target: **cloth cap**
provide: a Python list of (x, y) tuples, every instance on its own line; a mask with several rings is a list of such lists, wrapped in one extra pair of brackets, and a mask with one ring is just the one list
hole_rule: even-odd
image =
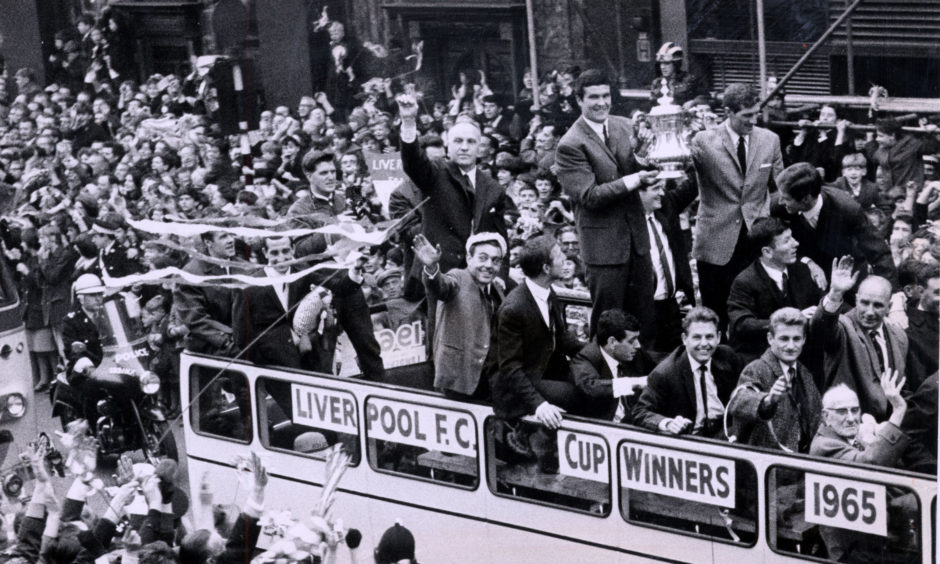
[(400, 267), (393, 267), (392, 268), (386, 269), (380, 272), (376, 276), (376, 285), (380, 286), (386, 281), (392, 278), (396, 277), (401, 278), (403, 271)]
[(476, 245), (484, 242), (496, 244), (500, 249), (503, 255), (505, 255), (507, 251), (507, 246), (504, 238), (499, 233), (491, 232), (481, 232), (470, 236), (466, 243), (465, 249), (468, 257), (471, 255), (471, 249)]
[(386, 530), (375, 550), (375, 561), (381, 564), (392, 563), (405, 559), (415, 559), (415, 541), (411, 532), (399, 523), (397, 523)]
[(116, 236), (118, 233), (119, 226), (109, 221), (102, 219), (95, 219), (92, 225), (92, 231), (96, 233), (107, 234), (105, 235)]

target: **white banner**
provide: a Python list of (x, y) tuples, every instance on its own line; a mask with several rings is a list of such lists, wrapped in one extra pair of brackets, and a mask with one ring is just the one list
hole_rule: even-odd
[(369, 398), (366, 404), (366, 421), (368, 438), (405, 444), (437, 451), (473, 457), (477, 456), (475, 423), (471, 415), (467, 413), (396, 401), (376, 398)]
[(601, 437), (564, 430), (558, 430), (557, 435), (557, 441), (559, 465), (559, 473), (565, 475), (608, 484), (610, 480), (608, 449), (606, 443)]
[(805, 520), (810, 523), (825, 525), (887, 537), (887, 518), (886, 487), (882, 485), (815, 474), (805, 473)]
[(736, 471), (734, 461), (695, 453), (676, 451), (625, 442), (620, 445), (620, 472), (622, 487), (730, 508), (735, 508)]
[(351, 434), (358, 434), (358, 420), (356, 411), (357, 407), (354, 397), (350, 394), (342, 392), (323, 389), (305, 385), (291, 383), (292, 412), (291, 417), (294, 423), (322, 429)]

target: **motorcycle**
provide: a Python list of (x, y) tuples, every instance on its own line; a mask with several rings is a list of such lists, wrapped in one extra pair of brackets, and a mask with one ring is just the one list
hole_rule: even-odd
[[(69, 422), (87, 416), (90, 431), (97, 439), (99, 457), (113, 456), (140, 449), (149, 461), (167, 457), (178, 461), (178, 449), (163, 407), (157, 397), (161, 384), (159, 376), (146, 368), (154, 353), (140, 328), (139, 321), (129, 316), (122, 295), (115, 294), (105, 298), (100, 310), (94, 314), (92, 320), (97, 327), (103, 353), (101, 362), (96, 366), (86, 357), (79, 358), (68, 372), (57, 375), (54, 396), (53, 416), (59, 416), (64, 430)], [(80, 347), (72, 353), (85, 353), (82, 343), (74, 343)], [(87, 413), (92, 402), (94, 402), (94, 414)]]

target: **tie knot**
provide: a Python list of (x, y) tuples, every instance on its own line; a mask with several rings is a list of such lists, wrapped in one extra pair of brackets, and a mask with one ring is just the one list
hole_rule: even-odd
[(700, 364), (699, 367), (699, 372), (703, 375), (705, 375), (707, 372), (707, 368), (706, 364)]
[(877, 330), (871, 329), (873, 330), (869, 330), (869, 334), (870, 338), (874, 341), (878, 340), (879, 335)]

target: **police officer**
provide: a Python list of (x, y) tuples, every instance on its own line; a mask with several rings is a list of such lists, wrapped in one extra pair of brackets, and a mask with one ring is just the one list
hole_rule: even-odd
[(662, 45), (656, 55), (656, 60), (660, 76), (654, 79), (651, 88), (651, 99), (655, 105), (658, 99), (664, 96), (663, 87), (665, 83), (668, 96), (672, 97), (674, 105), (682, 105), (700, 95), (708, 95), (707, 90), (699, 84), (697, 78), (682, 69), (684, 56), (684, 52), (681, 46), (673, 42), (667, 42)]
[(109, 277), (123, 277), (138, 272), (139, 268), (136, 261), (128, 257), (127, 250), (117, 240), (122, 226), (108, 218), (94, 220), (91, 228), (93, 241), (99, 250), (99, 260), (100, 266), (98, 270), (102, 275), (106, 272)]
[(96, 398), (94, 393), (85, 393), (84, 385), (91, 373), (103, 358), (103, 351), (95, 318), (102, 312), (105, 287), (95, 274), (82, 274), (72, 286), (78, 302), (65, 317), (62, 334), (68, 363), (66, 370), (66, 378), (73, 391), (79, 394), (83, 412), (92, 428), (96, 419)]

